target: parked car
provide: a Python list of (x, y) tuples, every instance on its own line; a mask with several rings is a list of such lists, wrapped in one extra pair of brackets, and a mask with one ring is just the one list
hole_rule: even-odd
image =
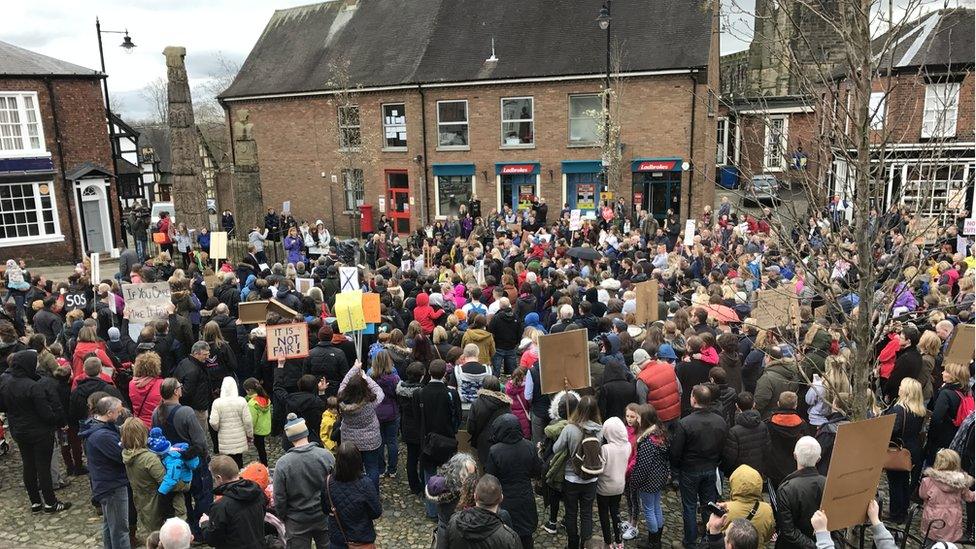
[(779, 190), (782, 186), (780, 182), (772, 175), (754, 175), (747, 184), (744, 195), (744, 200), (753, 201), (757, 203), (767, 202), (771, 203), (780, 202)]
[(164, 211), (169, 213), (171, 222), (175, 222), (175, 210), (173, 202), (153, 202), (151, 210), (151, 227), (155, 227), (160, 218), (160, 213)]

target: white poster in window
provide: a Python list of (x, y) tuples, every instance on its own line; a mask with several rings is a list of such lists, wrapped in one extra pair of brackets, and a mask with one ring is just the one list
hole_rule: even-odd
[(687, 219), (684, 230), (684, 237), (683, 244), (686, 246), (692, 246), (694, 243), (694, 239), (696, 228), (696, 220), (692, 219)]
[(404, 132), (398, 132), (397, 135), (397, 139), (401, 140), (405, 140), (406, 138), (406, 133)]
[(386, 211), (386, 201), (384, 197), (380, 196), (378, 199), (378, 209), (380, 213), (385, 213)]

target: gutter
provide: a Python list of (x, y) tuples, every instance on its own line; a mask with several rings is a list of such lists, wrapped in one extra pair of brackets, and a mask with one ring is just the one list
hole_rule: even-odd
[[(57, 105), (51, 79), (46, 76), (43, 80), (47, 89), (52, 112), (52, 118), (54, 127), (55, 139), (59, 160), (59, 166), (61, 173), (62, 184), (61, 187), (65, 203), (65, 212), (70, 212), (71, 194), (68, 181), (65, 179), (66, 171)], [(73, 257), (76, 258), (80, 257), (78, 246), (79, 242), (76, 232), (74, 223), (69, 221), (68, 223), (71, 235), (71, 244)], [(70, 219), (70, 213), (68, 215)]]
[(422, 124), (421, 128), (422, 136), (422, 159), (423, 173), (422, 177), (423, 185), (421, 185), (421, 219), (424, 226), (426, 226), (428, 222), (427, 188), (428, 184), (428, 152), (427, 145), (426, 102), (423, 86), (418, 84), (417, 89), (421, 99), (421, 120)]
[[(688, 158), (689, 167), (688, 174), (687, 209), (687, 218), (692, 218), (692, 214), (691, 210), (692, 204), (692, 190), (695, 165), (693, 158), (694, 146), (697, 97), (696, 95), (698, 81), (697, 83), (698, 71), (688, 73), (692, 84), (691, 103), (691, 117), (689, 141)], [(678, 216), (680, 220), (680, 210)]]

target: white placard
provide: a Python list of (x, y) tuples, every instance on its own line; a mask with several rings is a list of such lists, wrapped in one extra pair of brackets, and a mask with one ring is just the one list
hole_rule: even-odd
[(289, 200), (290, 201), (285, 201), (283, 202), (282, 211), (283, 214), (290, 214), (291, 210), (291, 201)]
[(340, 292), (351, 291), (357, 291), (361, 289), (358, 278), (358, 269), (355, 267), (340, 267)]
[(100, 257), (98, 253), (90, 253), (91, 275), (91, 282), (93, 286), (97, 287), (101, 280), (100, 273)]
[(142, 324), (152, 320), (169, 318), (169, 308), (171, 304), (171, 291), (168, 282), (159, 283), (122, 284), (123, 295), (130, 322)]
[(692, 246), (694, 243), (694, 239), (696, 228), (696, 220), (692, 219), (687, 219), (684, 230), (684, 239), (683, 244), (686, 246)]
[(581, 209), (575, 209), (570, 212), (569, 230), (574, 231), (580, 230), (582, 226), (581, 213)]
[(736, 227), (740, 234), (749, 234), (749, 225), (747, 222), (743, 222), (736, 226)]
[(415, 263), (411, 260), (402, 260), (401, 263), (400, 267), (401, 271), (408, 271), (412, 269), (413, 267), (413, 263)]
[(380, 213), (385, 213), (386, 211), (386, 201), (384, 197), (380, 196), (378, 199), (378, 209)]
[(307, 295), (307, 293), (313, 286), (314, 288), (315, 283), (313, 278), (307, 278), (297, 277), (295, 280), (296, 286), (296, 290), (303, 295)]
[(965, 235), (976, 235), (976, 218), (968, 218), (964, 220), (963, 233)]
[(969, 239), (964, 236), (957, 236), (957, 243), (956, 252), (962, 254), (964, 257), (968, 255)]

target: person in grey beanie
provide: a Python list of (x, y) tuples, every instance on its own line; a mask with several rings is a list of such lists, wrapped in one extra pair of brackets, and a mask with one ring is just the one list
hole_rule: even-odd
[(333, 454), (316, 443), (309, 442), (309, 432), (304, 419), (289, 412), (283, 433), (293, 445), (277, 462), (274, 470), (273, 487), (276, 514), (284, 520), (288, 548), (310, 549), (313, 539), (317, 548), (322, 549), (330, 542), (322, 499), (327, 477), (333, 472), (335, 461)]

